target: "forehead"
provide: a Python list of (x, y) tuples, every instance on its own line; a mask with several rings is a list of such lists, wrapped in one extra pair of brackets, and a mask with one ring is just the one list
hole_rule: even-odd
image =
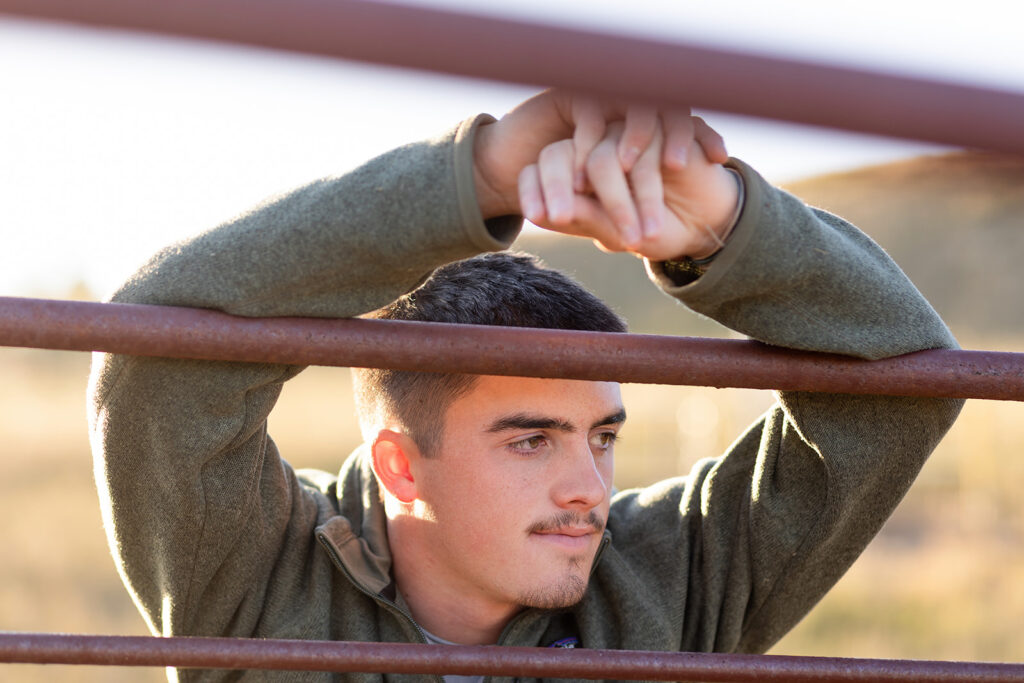
[(574, 421), (579, 420), (588, 426), (596, 419), (600, 419), (622, 409), (620, 385), (613, 382), (494, 376), (477, 377), (471, 390), (456, 399), (446, 413), (446, 428), (456, 427), (461, 424), (473, 424), (507, 414), (526, 412)]

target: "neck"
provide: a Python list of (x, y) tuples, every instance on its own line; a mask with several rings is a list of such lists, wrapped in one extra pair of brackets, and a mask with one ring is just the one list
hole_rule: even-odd
[(415, 533), (410, 524), (401, 519), (388, 519), (388, 533), (393, 559), (392, 565), (397, 587), (415, 619), (421, 627), (439, 638), (463, 645), (487, 645), (496, 644), (504, 627), (521, 609), (518, 605), (496, 602), (484, 599), (475, 593), (473, 588), (452, 575), (442, 558), (438, 558), (427, 548), (423, 548), (422, 536)]

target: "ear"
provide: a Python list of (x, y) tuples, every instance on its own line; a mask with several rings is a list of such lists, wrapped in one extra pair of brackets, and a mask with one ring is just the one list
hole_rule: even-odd
[(394, 497), (403, 503), (410, 503), (416, 499), (418, 495), (415, 479), (412, 473), (411, 462), (420, 457), (420, 452), (414, 441), (407, 435), (387, 429), (379, 431), (371, 446), (373, 470), (382, 486)]

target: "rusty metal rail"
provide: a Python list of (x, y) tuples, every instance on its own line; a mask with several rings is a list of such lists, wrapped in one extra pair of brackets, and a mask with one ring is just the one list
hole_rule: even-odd
[(0, 0), (0, 13), (217, 40), (510, 82), (568, 87), (619, 97), (686, 105), (849, 130), (1024, 154), (1024, 93), (970, 86), (684, 44), (370, 0), (174, 0)]
[[(1024, 154), (1024, 94), (689, 45), (367, 0), (176, 0), (0, 0), (0, 13), (203, 38), (506, 81), (570, 87), (611, 96), (686, 105), (837, 128)], [(356, 366), (717, 386), (1024, 400), (1024, 354), (959, 351), (927, 351), (877, 362), (775, 349), (750, 342), (353, 320), (247, 319), (191, 309), (0, 298), (0, 345), (213, 359)], [(449, 647), (402, 644), (0, 633), (0, 662), (430, 674), (448, 673), (642, 680), (759, 681), (985, 681), (996, 683), (1024, 680), (1024, 664), (973, 663), (529, 648)]]
[(0, 345), (218, 360), (365, 367), (649, 383), (873, 394), (1024, 400), (1024, 353), (933, 350), (877, 361), (865, 361), (836, 355), (786, 350), (748, 341), (352, 319), (243, 318), (212, 311), (185, 308), (0, 297)]
[(728, 682), (780, 681), (791, 682), (874, 682), (923, 681), (957, 683), (1018, 683), (1024, 679), (1024, 664), (855, 659), (813, 657), (650, 652), (616, 650), (558, 649), (486, 646), (443, 646), (412, 644), (211, 638), (170, 638), (14, 633), (0, 635), (0, 661), (12, 663), (115, 665), (124, 666), (175, 666), (180, 668), (259, 669), (374, 673), (492, 675), (596, 679)]

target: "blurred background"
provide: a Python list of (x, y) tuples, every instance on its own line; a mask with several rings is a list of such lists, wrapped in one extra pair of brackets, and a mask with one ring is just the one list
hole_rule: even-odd
[[(336, 174), (401, 143), (435, 134), (482, 110), (499, 115), (535, 90), (251, 49), (0, 18), (0, 283), (0, 295), (99, 300), (155, 248), (228, 219), (261, 199), (317, 177)], [(1024, 661), (1024, 505), (1018, 492), (1024, 480), (1024, 406), (972, 400), (886, 528), (844, 579), (773, 653), (861, 657)], [(965, 348), (1022, 351), (1024, 312), (1017, 266), (1024, 251), (1024, 162), (1018, 159), (701, 112), (724, 135), (731, 151), (807, 202), (847, 217), (887, 249), (947, 321)], [(0, 630), (143, 635), (146, 629), (117, 577), (101, 528), (85, 425), (86, 354), (0, 348), (0, 544)], [(613, 2), (498, 3), (488, 9), (592, 26), (1022, 89), (1024, 58), (1008, 27), (1020, 26), (1000, 3), (979, 2), (968, 16), (931, 2), (926, 16), (912, 3), (867, 3), (845, 13), (796, 2), (771, 3), (772, 12), (741, 1), (728, 15), (679, 3), (638, 2), (626, 13)], [(679, 387), (625, 386), (631, 419), (618, 449), (617, 486), (624, 488), (687, 472), (696, 459), (718, 454), (773, 401), (770, 392)], [(636, 258), (600, 253), (589, 245), (529, 231), (517, 245), (572, 273), (626, 317), (636, 333), (727, 336), (731, 333), (682, 309), (648, 284)], [(345, 369), (312, 368), (290, 383), (271, 421), (271, 433), (292, 465), (335, 470), (358, 438)], [(162, 681), (163, 671), (0, 665), (2, 680)]]

